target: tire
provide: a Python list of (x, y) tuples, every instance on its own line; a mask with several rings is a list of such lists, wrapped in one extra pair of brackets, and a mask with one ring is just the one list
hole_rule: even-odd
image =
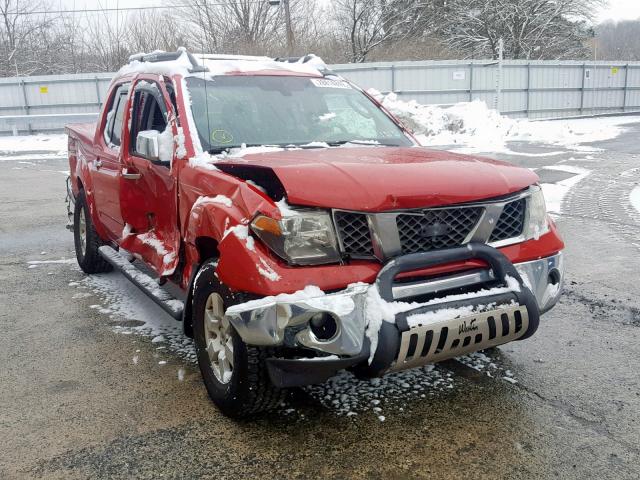
[(98, 235), (92, 222), (88, 209), (85, 193), (81, 188), (75, 202), (74, 217), (74, 241), (77, 260), (80, 267), (85, 273), (90, 274), (112, 271), (112, 267), (99, 253), (98, 248), (105, 244)]
[[(199, 367), (207, 390), (211, 399), (226, 416), (237, 418), (250, 416), (275, 409), (285, 400), (287, 391), (276, 387), (272, 384), (266, 366), (266, 358), (273, 355), (273, 349), (246, 345), (230, 323), (221, 320), (217, 322), (218, 327), (211, 327), (204, 314), (207, 310), (209, 317), (223, 318), (220, 314), (230, 306), (247, 300), (246, 296), (241, 294), (232, 294), (228, 288), (220, 282), (215, 274), (217, 262), (212, 259), (204, 263), (197, 275), (194, 285), (192, 314), (194, 338)], [(207, 348), (207, 343), (217, 344), (217, 351), (225, 350), (225, 355), (213, 353), (217, 360), (212, 359)], [(226, 345), (228, 349), (223, 349), (219, 344)], [(230, 363), (228, 357), (233, 359)]]

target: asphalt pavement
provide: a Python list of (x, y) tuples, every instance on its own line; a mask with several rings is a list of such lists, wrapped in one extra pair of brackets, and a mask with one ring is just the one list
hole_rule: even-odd
[[(131, 333), (137, 322), (113, 307), (114, 297), (101, 290), (92, 288), (74, 263), (72, 235), (66, 229), (64, 159), (0, 160), (0, 440), (0, 479), (42, 478), (342, 478), (635, 479), (640, 478), (640, 255), (640, 214), (629, 205), (629, 192), (640, 183), (640, 123), (616, 139), (591, 145), (602, 150), (532, 157), (559, 149), (520, 144), (511, 147), (527, 154), (497, 156), (534, 169), (545, 183), (561, 182), (575, 173), (542, 168), (549, 165), (579, 167), (591, 172), (567, 194), (557, 221), (566, 242), (567, 286), (559, 306), (544, 316), (535, 337), (503, 346), (487, 355), (472, 357), (366, 385), (346, 377), (320, 388), (297, 390), (281, 410), (250, 421), (233, 421), (222, 416), (208, 398), (197, 369), (189, 357), (189, 342), (174, 335), (173, 340)], [(164, 314), (131, 290), (131, 303), (157, 317)]]

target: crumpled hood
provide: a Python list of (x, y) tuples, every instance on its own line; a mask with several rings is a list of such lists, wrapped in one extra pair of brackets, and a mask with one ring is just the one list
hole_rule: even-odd
[(288, 204), (365, 211), (379, 211), (439, 206), (498, 197), (522, 190), (538, 181), (537, 175), (530, 170), (499, 161), (418, 147), (344, 147), (334, 148), (287, 150), (252, 154), (237, 158), (228, 157), (218, 163), (271, 168), (285, 188)]

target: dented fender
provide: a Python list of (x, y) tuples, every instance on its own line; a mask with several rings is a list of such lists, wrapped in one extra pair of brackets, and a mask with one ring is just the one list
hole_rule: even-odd
[(182, 227), (186, 258), (182, 279), (183, 286), (187, 287), (194, 268), (198, 267), (207, 258), (201, 258), (197, 243), (198, 239), (206, 238), (214, 241), (219, 246), (236, 227), (247, 228), (256, 213), (260, 212), (275, 218), (281, 218), (280, 211), (273, 201), (257, 188), (242, 180), (217, 170), (212, 170), (201, 167), (181, 169), (180, 217), (183, 221)]

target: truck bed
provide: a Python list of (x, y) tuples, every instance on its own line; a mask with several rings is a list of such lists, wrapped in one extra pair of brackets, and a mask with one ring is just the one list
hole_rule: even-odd
[(87, 144), (92, 144), (94, 140), (95, 132), (97, 126), (97, 122), (92, 122), (88, 123), (77, 123), (69, 124), (65, 126), (65, 132), (71, 137)]

